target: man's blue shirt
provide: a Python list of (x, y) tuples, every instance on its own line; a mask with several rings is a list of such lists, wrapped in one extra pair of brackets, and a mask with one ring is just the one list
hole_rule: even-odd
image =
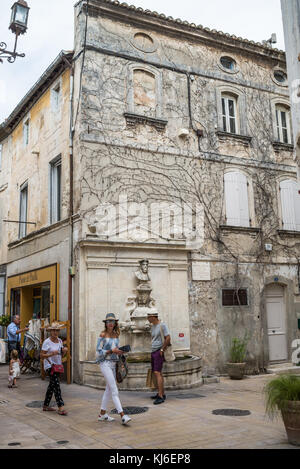
[(13, 322), (7, 327), (7, 332), (8, 340), (11, 342), (19, 342), (20, 340), (20, 334), (16, 334), (17, 330), (19, 330), (17, 325)]

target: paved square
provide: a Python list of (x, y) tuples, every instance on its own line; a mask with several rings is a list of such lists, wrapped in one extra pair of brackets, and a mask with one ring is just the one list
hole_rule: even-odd
[[(186, 391), (168, 392), (165, 404), (154, 406), (149, 393), (138, 393), (120, 392), (123, 407), (131, 406), (148, 407), (148, 412), (132, 416), (132, 421), (128, 427), (121, 426), (118, 415), (114, 423), (97, 422), (101, 398), (103, 391), (77, 385), (62, 384), (62, 394), (69, 414), (66, 418), (54, 413), (47, 413), (38, 408), (30, 408), (25, 406), (34, 401), (43, 401), (48, 382), (29, 375), (20, 377), (17, 389), (8, 389), (7, 384), (8, 365), (0, 365), (0, 430), (1, 434), (0, 449), (33, 448), (47, 449), (51, 448), (120, 449), (230, 449), (234, 448), (265, 449), (300, 449), (288, 444), (285, 430), (281, 419), (272, 423), (265, 416), (262, 389), (271, 376), (248, 377), (240, 382), (222, 378), (220, 383), (205, 385), (200, 388)], [(213, 415), (215, 409), (232, 409), (249, 410), (252, 415), (240, 417)], [(16, 446), (8, 446), (13, 443), (21, 443)], [(115, 407), (111, 403), (111, 410)]]

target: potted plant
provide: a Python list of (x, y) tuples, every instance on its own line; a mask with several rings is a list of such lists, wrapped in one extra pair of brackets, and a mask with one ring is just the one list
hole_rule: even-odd
[(247, 351), (247, 340), (246, 335), (244, 339), (234, 338), (232, 340), (230, 350), (230, 359), (227, 365), (228, 376), (229, 375), (231, 379), (235, 380), (239, 380), (243, 379), (245, 372), (246, 364), (245, 360)]
[(288, 374), (284, 374), (273, 379), (265, 386), (264, 390), (266, 398), (266, 412), (269, 417), (273, 418), (277, 416), (281, 413), (287, 434), (289, 443), (293, 445), (300, 446), (300, 376)]
[(10, 317), (8, 314), (7, 316), (3, 315), (4, 316), (0, 316), (0, 324), (1, 328), (5, 329), (4, 330), (4, 334), (3, 334), (5, 337), (6, 333), (6, 329), (9, 324), (10, 324), (11, 320), (10, 321)]

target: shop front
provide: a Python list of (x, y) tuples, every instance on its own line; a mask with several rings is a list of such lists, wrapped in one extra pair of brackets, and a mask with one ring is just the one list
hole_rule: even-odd
[(50, 323), (59, 319), (59, 264), (54, 264), (43, 268), (34, 270), (17, 275), (8, 277), (7, 282), (7, 290), (8, 310), (11, 316), (18, 314), (21, 319), (21, 328), (25, 327), (31, 319), (42, 319)]

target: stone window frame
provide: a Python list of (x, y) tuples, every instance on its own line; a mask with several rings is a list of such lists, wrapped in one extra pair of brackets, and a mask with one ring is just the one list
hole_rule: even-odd
[[(273, 133), (273, 145), (276, 150), (276, 146), (285, 147), (288, 151), (288, 149), (293, 150), (293, 131), (291, 117), (292, 119), (291, 112), (291, 105), (289, 100), (282, 97), (276, 97), (271, 100), (271, 109)], [(289, 110), (289, 137), (290, 143), (285, 143), (278, 140), (277, 124), (276, 111), (277, 106), (283, 106)]]
[[(28, 212), (29, 192), (29, 185), (28, 180), (22, 184), (20, 185), (19, 194), (19, 221), (21, 221), (21, 208), (22, 194), (25, 189), (26, 189), (26, 220), (22, 220), (27, 222), (28, 218)], [(20, 223), (19, 226), (18, 235), (18, 239), (20, 240), (27, 236), (27, 224), (25, 223)]]
[[(149, 123), (155, 123), (156, 120), (165, 124), (166, 126), (167, 121), (163, 120), (162, 112), (163, 108), (162, 77), (162, 72), (154, 67), (137, 64), (135, 63), (128, 66), (127, 89), (127, 112), (125, 113), (125, 117), (129, 116), (134, 119), (135, 116), (137, 121), (140, 120), (149, 121)], [(149, 73), (155, 77), (156, 85), (156, 96), (157, 104), (156, 108), (155, 117), (150, 117), (142, 115), (135, 114), (134, 97), (134, 71), (139, 70)]]
[[(288, 81), (287, 70), (279, 66), (275, 66), (271, 71), (271, 78), (274, 83), (278, 86), (282, 87), (283, 88), (288, 88)], [(287, 77), (286, 81), (282, 83), (282, 82), (277, 81), (274, 75), (275, 73), (276, 72), (280, 72), (284, 73)]]
[[(49, 188), (48, 209), (48, 224), (50, 225), (55, 224), (62, 220), (62, 154), (59, 154), (58, 156), (53, 159), (49, 162), (49, 176), (48, 174), (49, 182)], [(52, 197), (53, 191), (53, 170), (58, 166), (60, 166), (60, 205), (61, 206), (57, 207), (58, 219), (53, 219), (53, 201)]]
[[(223, 190), (222, 219), (222, 223), (221, 228), (234, 228), (234, 231), (239, 230), (247, 231), (251, 231), (256, 228), (257, 223), (255, 207), (255, 198), (254, 193), (252, 173), (235, 165), (231, 165), (224, 169), (223, 176)], [(242, 174), (246, 177), (247, 181), (248, 191), (248, 199), (249, 221), (249, 227), (243, 227), (227, 225), (226, 212), (225, 179), (225, 175), (232, 172), (238, 172)]]
[[(51, 110), (54, 115), (58, 118), (62, 117), (61, 116), (62, 100), (62, 77), (58, 77), (60, 78), (52, 85), (50, 92)], [(59, 89), (59, 94), (57, 91), (58, 87)]]
[[(221, 71), (231, 75), (235, 75), (239, 73), (240, 71), (240, 69), (238, 61), (236, 57), (230, 53), (223, 52), (218, 54), (218, 60), (217, 64), (219, 68)], [(235, 62), (236, 66), (234, 70), (231, 70), (227, 68), (222, 65), (221, 60), (223, 57), (227, 57), (231, 59)]]
[[(224, 133), (233, 137), (238, 136), (248, 137), (247, 114), (247, 106), (245, 93), (239, 88), (235, 86), (229, 85), (223, 85), (216, 88), (217, 114), (217, 133)], [(238, 133), (234, 134), (224, 132), (223, 128), (222, 95), (232, 95), (236, 99), (237, 117), (237, 127)]]
[(23, 120), (23, 145), (25, 148), (29, 145), (30, 141), (30, 128), (31, 118), (29, 113)]

